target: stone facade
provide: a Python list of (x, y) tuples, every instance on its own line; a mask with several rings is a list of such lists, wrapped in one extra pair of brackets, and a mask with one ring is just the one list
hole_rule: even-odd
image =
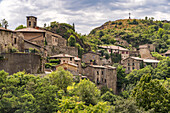
[(117, 53), (121, 54), (121, 58), (124, 59), (128, 58), (130, 53), (129, 54), (129, 50), (125, 48), (119, 46), (115, 46), (113, 45), (111, 46), (100, 46), (98, 47), (106, 50), (108, 50), (106, 51), (110, 54), (113, 53)]
[(27, 27), (30, 27), (35, 28), (37, 25), (37, 17), (31, 16), (27, 16)]
[(48, 51), (48, 55), (53, 56), (51, 55), (62, 54), (68, 54), (74, 56), (78, 56), (78, 48), (66, 46), (53, 46), (47, 45), (46, 48)]
[(117, 72), (115, 67), (107, 66), (109, 67), (105, 66), (94, 65), (91, 65), (87, 66), (88, 67), (82, 69), (82, 74), (86, 76), (92, 81), (96, 83), (98, 86), (102, 86), (106, 85), (108, 88), (112, 88), (115, 94), (116, 94), (116, 90), (117, 78)]
[(101, 65), (102, 63), (100, 59), (100, 54), (96, 53), (89, 51), (91, 52), (84, 53), (82, 56), (82, 62), (86, 63), (87, 64), (91, 64), (92, 61), (94, 64)]
[(125, 69), (126, 69), (126, 73), (130, 73), (132, 70), (137, 69), (138, 70), (142, 68), (142, 65), (145, 65), (141, 63), (143, 63), (143, 59), (136, 57), (130, 57), (125, 59), (124, 59), (122, 64)]
[(139, 48), (141, 50), (139, 50), (141, 58), (150, 59), (154, 59), (150, 53), (150, 51), (147, 45), (143, 45), (139, 46)]
[(66, 70), (70, 72), (74, 75), (79, 75), (79, 71), (77, 65), (75, 64), (67, 63), (64, 63), (60, 64), (56, 66), (56, 70), (60, 67), (62, 67)]
[(61, 46), (65, 46), (63, 47), (67, 46), (67, 40), (65, 39), (61, 36), (57, 34), (51, 32), (47, 30), (45, 30), (46, 34), (45, 36), (47, 41), (48, 45)]
[(50, 59), (60, 59), (61, 63), (60, 61), (60, 64), (67, 63), (75, 64), (74, 56), (73, 56), (66, 54), (60, 54), (56, 55), (50, 56)]
[(34, 74), (40, 72), (41, 72), (42, 68), (41, 67), (41, 59), (40, 61), (41, 56), (33, 54), (19, 53), (3, 53), (0, 55), (4, 57), (4, 59), (1, 59), (0, 62), (0, 70), (4, 70), (10, 74), (16, 73), (20, 71), (26, 71), (24, 72)]

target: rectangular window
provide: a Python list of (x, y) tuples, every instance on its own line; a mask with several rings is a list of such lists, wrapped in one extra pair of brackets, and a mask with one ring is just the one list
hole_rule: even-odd
[(128, 67), (128, 70), (130, 70), (130, 67)]
[(31, 26), (31, 22), (29, 20), (29, 26)]
[(97, 70), (97, 75), (99, 75), (99, 72)]
[(130, 66), (130, 63), (128, 63), (128, 66)]
[(102, 72), (102, 76), (104, 74), (103, 70)]
[(124, 51), (122, 51), (122, 54), (124, 54)]
[(62, 61), (65, 62), (65, 60)]
[(70, 61), (72, 61), (72, 58), (70, 58)]
[(136, 64), (133, 63), (132, 65), (134, 66)]
[(125, 53), (128, 54), (128, 51)]

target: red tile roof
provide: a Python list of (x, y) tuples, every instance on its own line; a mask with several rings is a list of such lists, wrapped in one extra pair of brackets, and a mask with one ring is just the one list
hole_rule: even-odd
[(41, 33), (45, 32), (45, 31), (33, 28), (22, 28), (24, 29), (15, 30), (18, 32), (43, 32)]

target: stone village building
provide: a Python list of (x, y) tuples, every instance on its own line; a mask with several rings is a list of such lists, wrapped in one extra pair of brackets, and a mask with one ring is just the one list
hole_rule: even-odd
[(77, 57), (71, 55), (65, 54), (60, 54), (56, 55), (50, 56), (50, 59), (59, 59), (61, 61), (59, 65), (56, 66), (56, 70), (58, 67), (63, 67), (64, 69), (69, 71), (74, 75), (79, 75), (79, 73), (81, 69), (81, 59)]
[(125, 69), (126, 69), (126, 73), (129, 73), (135, 69), (137, 69), (137, 70), (141, 69), (146, 66), (149, 65), (150, 65), (154, 68), (156, 68), (158, 63), (160, 62), (157, 60), (149, 59), (145, 59), (137, 57), (129, 57), (125, 59), (124, 59), (122, 64)]
[(107, 50), (107, 51), (109, 54), (112, 53), (117, 53), (121, 54), (121, 58), (124, 59), (128, 58), (130, 53), (128, 49), (118, 46), (110, 45), (112, 46), (97, 46), (100, 48)]
[(87, 52), (82, 55), (82, 62), (86, 63), (87, 64), (91, 64), (93, 61), (94, 66), (96, 64), (101, 65), (102, 63), (100, 59), (100, 54), (99, 53), (95, 53), (91, 51)]
[(107, 87), (112, 89), (115, 94), (116, 94), (117, 80), (117, 72), (115, 67), (109, 66), (93, 65), (88, 65), (87, 67), (83, 68), (82, 67), (82, 71), (81, 74), (87, 76), (87, 78), (88, 78), (99, 86), (107, 86)]

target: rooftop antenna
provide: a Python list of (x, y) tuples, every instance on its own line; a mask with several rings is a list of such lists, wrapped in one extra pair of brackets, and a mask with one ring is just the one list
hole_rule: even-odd
[(131, 19), (130, 15), (132, 14), (130, 12), (129, 14), (129, 19)]

